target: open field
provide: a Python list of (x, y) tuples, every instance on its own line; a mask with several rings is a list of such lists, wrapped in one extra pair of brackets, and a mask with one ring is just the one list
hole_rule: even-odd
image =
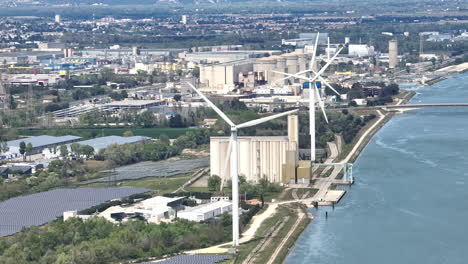
[[(191, 178), (191, 174), (183, 174), (175, 176), (166, 178), (152, 177), (148, 177), (135, 180), (128, 180), (121, 182), (117, 182), (119, 187), (130, 187), (145, 188), (149, 189), (153, 191), (157, 194), (163, 194), (172, 192), (176, 190)], [(109, 186), (109, 183), (94, 183), (87, 185), (82, 187), (105, 187)]]

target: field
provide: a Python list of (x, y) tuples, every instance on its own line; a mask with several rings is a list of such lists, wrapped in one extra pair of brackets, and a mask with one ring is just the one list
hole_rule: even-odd
[[(172, 192), (176, 190), (191, 178), (191, 174), (184, 174), (171, 177), (166, 178), (152, 177), (148, 177), (140, 179), (134, 180), (127, 180), (120, 183), (118, 187), (125, 187), (146, 188), (152, 190), (156, 194), (160, 195)], [(82, 187), (108, 187), (110, 183), (93, 183)]]
[(154, 138), (158, 138), (162, 134), (166, 135), (170, 138), (173, 139), (185, 134), (189, 128), (75, 128), (73, 129), (19, 129), (18, 134), (22, 136), (30, 136), (47, 135), (56, 136), (71, 135), (78, 136), (82, 137), (86, 139), (98, 137), (103, 136), (109, 136), (111, 135), (122, 136), (124, 132), (128, 131), (132, 131), (135, 136), (146, 136)]

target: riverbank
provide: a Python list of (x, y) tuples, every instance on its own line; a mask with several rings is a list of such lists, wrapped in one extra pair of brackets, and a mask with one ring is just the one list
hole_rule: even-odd
[[(286, 264), (320, 263), (324, 264), (341, 263), (429, 263), (434, 264), (443, 262), (454, 263), (464, 263), (468, 254), (463, 246), (466, 239), (463, 232), (458, 231), (467, 215), (463, 202), (466, 192), (467, 175), (462, 174), (468, 166), (463, 143), (467, 140), (466, 107), (421, 109), (400, 115), (395, 114), (394, 118), (371, 139), (355, 164), (355, 170), (359, 176), (355, 185), (335, 210), (329, 208), (313, 209), (314, 223), (307, 228), (286, 260)], [(422, 104), (441, 103), (451, 103), (468, 100), (465, 83), (468, 79), (468, 74), (454, 76), (443, 82), (432, 86), (419, 89), (415, 101)], [(381, 258), (395, 252), (402, 252), (391, 258)], [(364, 250), (370, 246), (373, 250)], [(328, 218), (324, 214), (328, 210)]]

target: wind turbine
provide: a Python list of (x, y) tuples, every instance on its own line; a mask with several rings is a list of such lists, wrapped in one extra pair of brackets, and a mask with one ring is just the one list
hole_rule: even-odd
[[(313, 68), (315, 63), (316, 54), (318, 43), (319, 37), (319, 33), (317, 33), (313, 52), (309, 70), (303, 71), (296, 74), (290, 74), (282, 72), (276, 71), (272, 71), (287, 76), (281, 79), (296, 78), (305, 80), (309, 82), (309, 112), (310, 110), (309, 117), (310, 130), (311, 144), (311, 162), (314, 162), (316, 158), (315, 147), (315, 102), (318, 101), (320, 107), (327, 123), (328, 123), (328, 119), (325, 112), (324, 102), (321, 99), (320, 95), (317, 90), (316, 84), (313, 82), (318, 78), (333, 91), (338, 95), (340, 95), (332, 86), (321, 77), (321, 75), (329, 66), (338, 55), (343, 50), (344, 46), (339, 49), (332, 58), (328, 60), (325, 66), (321, 68), (319, 72), (315, 72)], [(310, 72), (315, 75), (311, 78), (300, 75)], [(315, 98), (317, 95), (317, 99)]]
[(238, 150), (237, 133), (239, 129), (250, 127), (281, 117), (297, 112), (298, 110), (293, 110), (253, 120), (237, 125), (232, 122), (227, 116), (224, 112), (223, 112), (203, 94), (194, 87), (191, 83), (187, 83), (226, 123), (228, 123), (231, 127), (231, 134), (228, 149), (227, 157), (231, 156), (230, 158), (231, 166), (232, 188), (232, 202), (233, 200), (232, 208), (233, 238), (233, 247), (237, 247), (239, 244), (239, 201), (238, 178)]

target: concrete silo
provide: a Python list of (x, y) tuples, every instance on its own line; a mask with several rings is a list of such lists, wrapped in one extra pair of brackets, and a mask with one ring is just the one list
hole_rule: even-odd
[(398, 68), (397, 67), (399, 62), (398, 57), (398, 44), (397, 40), (390, 40), (389, 43), (389, 68), (392, 69)]

